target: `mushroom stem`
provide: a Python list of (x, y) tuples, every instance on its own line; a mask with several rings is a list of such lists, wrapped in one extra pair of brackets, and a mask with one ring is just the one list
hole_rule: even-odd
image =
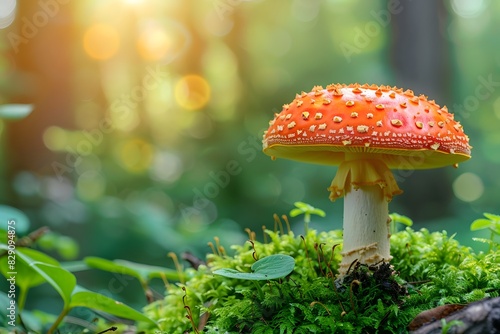
[(353, 261), (357, 260), (361, 263), (369, 265), (384, 261), (388, 261), (391, 259), (390, 252), (388, 217), (388, 202), (384, 196), (382, 189), (378, 184), (371, 186), (364, 186), (354, 189), (350, 186), (347, 187), (344, 197), (344, 219), (343, 228), (344, 244), (342, 254), (343, 258), (339, 269), (341, 276), (344, 276)]
[(390, 261), (390, 256), (388, 203), (393, 196), (401, 193), (392, 173), (383, 160), (377, 159), (365, 154), (350, 153), (346, 155), (346, 159), (341, 163), (329, 189), (331, 191), (330, 198), (333, 201), (343, 196), (344, 200), (343, 243), (343, 258), (339, 271), (341, 276), (345, 276), (352, 262), (356, 260), (363, 264), (371, 265), (383, 261)]

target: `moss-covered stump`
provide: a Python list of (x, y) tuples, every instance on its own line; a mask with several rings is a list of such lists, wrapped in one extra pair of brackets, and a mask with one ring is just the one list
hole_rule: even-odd
[[(243, 245), (234, 246), (234, 255), (230, 256), (221, 251), (208, 255), (206, 265), (185, 270), (188, 278), (185, 282), (168, 286), (165, 299), (146, 306), (145, 314), (156, 321), (163, 333), (319, 333), (407, 333), (410, 322), (421, 312), (446, 304), (464, 305), (488, 297), (498, 297), (500, 289), (500, 251), (493, 249), (486, 253), (474, 253), (472, 249), (462, 246), (445, 232), (430, 233), (426, 228), (416, 232), (409, 228), (391, 236), (392, 264), (370, 267), (354, 263), (341, 283), (336, 279), (341, 258), (341, 231), (322, 232), (308, 231), (305, 236), (296, 236), (291, 232), (284, 234), (266, 230), (266, 242), (251, 241)], [(247, 273), (255, 261), (272, 254), (285, 254), (295, 258), (295, 270), (289, 275), (281, 279), (259, 282), (227, 278), (211, 273), (217, 269), (230, 268)], [(142, 328), (147, 332), (158, 333), (158, 329)]]

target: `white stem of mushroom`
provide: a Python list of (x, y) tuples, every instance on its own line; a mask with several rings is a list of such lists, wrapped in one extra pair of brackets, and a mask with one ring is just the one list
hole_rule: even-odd
[(383, 260), (388, 261), (392, 258), (390, 257), (388, 202), (379, 185), (367, 186), (362, 186), (356, 189), (348, 185), (344, 197), (344, 214), (343, 229), (344, 247), (342, 253), (343, 257), (340, 269), (340, 274), (345, 275), (353, 262), (357, 260), (361, 263), (369, 265), (377, 263)]

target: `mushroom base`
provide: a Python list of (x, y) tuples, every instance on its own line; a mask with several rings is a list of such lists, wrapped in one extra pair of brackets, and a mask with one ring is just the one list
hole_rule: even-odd
[(344, 276), (353, 262), (357, 261), (363, 264), (370, 265), (390, 261), (389, 223), (390, 223), (388, 212), (388, 203), (379, 185), (373, 186), (362, 186), (355, 189), (347, 187), (344, 200), (344, 226), (343, 230), (344, 244), (342, 254), (343, 258), (339, 269), (341, 276)]

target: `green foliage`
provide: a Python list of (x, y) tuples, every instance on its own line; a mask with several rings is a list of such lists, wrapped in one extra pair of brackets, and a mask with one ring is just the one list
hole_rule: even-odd
[(441, 319), (442, 326), (442, 330), (441, 333), (444, 334), (448, 333), (450, 329), (454, 326), (460, 327), (464, 323), (458, 320), (454, 320), (448, 323), (445, 319)]
[[(196, 270), (187, 268), (186, 275), (191, 278), (181, 285), (169, 285), (165, 299), (147, 306), (144, 311), (151, 318), (157, 320), (160, 328), (167, 333), (180, 333), (193, 331), (207, 333), (233, 332), (238, 333), (300, 333), (304, 332), (359, 333), (369, 332), (404, 333), (409, 322), (420, 312), (447, 303), (468, 303), (487, 297), (498, 296), (500, 285), (500, 253), (475, 254), (470, 248), (462, 246), (444, 231), (432, 233), (425, 229), (414, 231), (408, 227), (403, 231), (392, 234), (391, 241), (392, 267), (381, 267), (377, 270), (360, 265), (354, 267), (341, 283), (334, 281), (340, 259), (341, 231), (322, 232), (310, 231), (304, 236), (266, 231), (271, 240), (264, 243), (253, 241), (242, 246), (234, 245), (235, 255), (230, 257), (225, 254), (210, 254), (206, 265)], [(223, 268), (231, 268), (239, 273), (248, 272), (255, 262), (255, 254), (262, 258), (271, 254), (287, 254), (295, 259), (295, 269), (287, 278), (260, 284), (256, 290), (254, 283), (243, 279), (222, 277), (212, 274)], [(407, 217), (392, 215), (394, 222), (410, 226), (411, 222)], [(458, 324), (445, 324), (450, 327)]]
[(252, 272), (248, 273), (226, 268), (216, 270), (212, 273), (230, 278), (249, 280), (270, 280), (285, 277), (293, 271), (294, 267), (294, 259), (288, 255), (274, 254), (263, 258), (255, 262), (251, 267)]
[(322, 210), (314, 207), (306, 203), (302, 202), (296, 202), (293, 204), (297, 207), (293, 209), (289, 212), (290, 217), (295, 217), (302, 214), (304, 215), (304, 219), (305, 231), (307, 233), (312, 213), (321, 217), (325, 217), (326, 213)]
[[(42, 252), (22, 246), (16, 247), (16, 263), (19, 310), (31, 330), (56, 332), (72, 308), (84, 307), (136, 321), (140, 330), (149, 333), (284, 333), (363, 333), (367, 332), (404, 333), (409, 322), (420, 312), (444, 304), (465, 304), (485, 298), (498, 296), (500, 289), (500, 252), (496, 249), (477, 254), (470, 248), (461, 245), (445, 231), (432, 233), (425, 229), (415, 231), (408, 227), (391, 235), (391, 265), (383, 263), (377, 266), (354, 264), (342, 280), (336, 279), (341, 258), (342, 231), (318, 232), (309, 229), (305, 235), (296, 236), (291, 232), (285, 234), (275, 231), (265, 230), (265, 242), (255, 241), (255, 233), (249, 231), (250, 241), (241, 245), (232, 245), (234, 255), (230, 256), (221, 247), (213, 248), (214, 253), (207, 255), (206, 262), (195, 269), (191, 268), (183, 269), (178, 264), (176, 270), (119, 260), (112, 261), (95, 257), (87, 257), (84, 262), (63, 264)], [(89, 267), (134, 277), (143, 285), (147, 297), (152, 296), (148, 284), (152, 278), (162, 278), (166, 284), (166, 296), (145, 306), (141, 313), (113, 299), (77, 286), (76, 276), (68, 268), (76, 271)], [(61, 313), (57, 316), (22, 310), (29, 290), (47, 282), (59, 295), (64, 304)], [(0, 271), (6, 277), (10, 269), (7, 255), (9, 250), (8, 233), (3, 230), (0, 235)], [(393, 224), (411, 225), (411, 219), (392, 213)], [(460, 323), (443, 323), (443, 333)], [(0, 306), (8, 302), (8, 296), (0, 293)], [(474, 224), (474, 229), (489, 226), (482, 221)], [(484, 215), (492, 222), (495, 215)]]
[[(76, 285), (76, 277), (70, 272), (65, 269), (54, 259), (38, 251), (26, 248), (21, 248), (16, 250), (15, 254), (16, 258), (15, 268), (16, 272), (16, 283), (20, 290), (19, 300), (18, 301), (19, 311), (22, 311), (28, 290), (33, 287), (44, 283), (48, 283), (57, 291), (64, 303), (63, 308), (59, 316), (48, 331), (48, 333), (54, 332), (69, 311), (75, 307), (87, 307), (130, 319), (140, 321), (152, 322), (149, 318), (129, 307), (112, 299), (97, 293), (89, 291), (85, 291)], [(0, 270), (5, 277), (10, 277), (9, 272), (12, 271), (7, 262), (5, 256), (0, 259)], [(8, 251), (8, 247), (4, 244), (0, 244), (0, 249)]]
[(52, 232), (47, 232), (37, 241), (37, 245), (44, 251), (56, 251), (62, 258), (66, 260), (70, 260), (75, 259), (78, 255), (79, 251), (79, 247), (75, 240), (69, 237)]
[(482, 214), (487, 218), (485, 219), (483, 218), (474, 220), (470, 227), (471, 231), (475, 231), (483, 229), (489, 229), (491, 232), (490, 239), (478, 238), (472, 238), (475, 240), (481, 242), (488, 243), (490, 252), (494, 248), (498, 249), (499, 242), (495, 242), (495, 236), (500, 236), (500, 216), (495, 214), (487, 213)]
[(390, 225), (390, 233), (391, 235), (396, 233), (397, 231), (398, 233), (398, 224), (401, 224), (405, 226), (410, 227), (413, 225), (413, 221), (409, 218), (405, 216), (395, 213), (391, 213), (393, 214), (389, 214), (390, 220), (391, 218)]
[[(55, 332), (68, 313), (75, 307), (85, 307), (133, 320), (154, 323), (153, 321), (141, 313), (115, 300), (95, 292), (88, 291), (78, 286), (76, 276), (55, 259), (37, 250), (26, 247), (28, 241), (35, 243), (29, 236), (18, 240), (16, 234), (9, 230), (0, 232), (0, 272), (5, 278), (10, 279), (18, 288), (18, 297), (16, 303), (17, 317), (28, 318), (34, 313), (25, 312), (24, 308), (28, 293), (31, 288), (47, 283), (57, 292), (63, 302), (63, 309), (56, 318), (49, 316), (37, 314), (34, 326), (48, 333)], [(1, 294), (3, 303), (13, 300), (15, 292), (9, 288), (9, 295)], [(17, 319), (3, 319), (3, 321), (17, 323)], [(21, 333), (26, 329), (19, 326), (15, 329)], [(43, 322), (43, 318), (50, 319), (50, 323)], [(6, 212), (16, 212), (12, 210)]]

